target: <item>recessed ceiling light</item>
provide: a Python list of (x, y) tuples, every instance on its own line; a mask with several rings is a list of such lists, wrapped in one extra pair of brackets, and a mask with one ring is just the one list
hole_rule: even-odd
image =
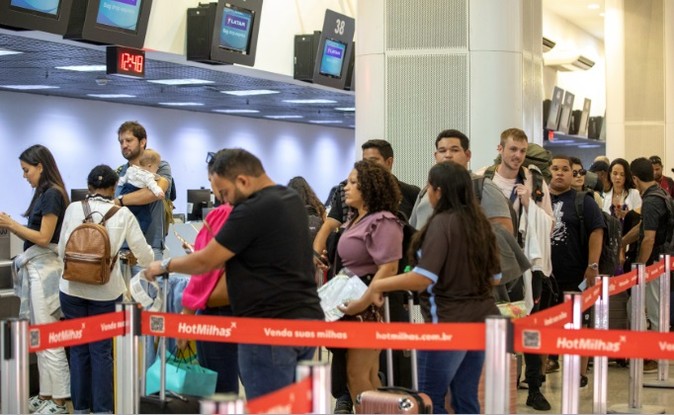
[(297, 115), (268, 115), (264, 117), (266, 118), (273, 119), (298, 119), (303, 118), (303, 116)]
[(82, 72), (91, 72), (106, 71), (106, 65), (74, 65), (72, 66), (62, 66), (56, 67), (56, 69), (73, 71)]
[(61, 88), (57, 86), (41, 85), (0, 85), (0, 87), (9, 89), (22, 90), (29, 90), (50, 89), (56, 89)]
[(156, 80), (148, 80), (148, 82), (153, 83), (167, 85), (175, 86), (180, 85), (194, 85), (211, 84), (215, 82), (213, 81), (198, 79), (158, 79)]
[(602, 146), (598, 144), (586, 144), (584, 145), (579, 145), (578, 148), (586, 149), (589, 148), (598, 148)]
[(259, 110), (245, 109), (216, 109), (212, 111), (215, 112), (231, 114), (246, 114), (259, 113)]
[(325, 99), (291, 99), (289, 100), (284, 100), (282, 101), (286, 103), (305, 104), (327, 104), (336, 103), (337, 101)]
[(222, 93), (230, 95), (239, 96), (251, 96), (260, 95), (275, 94), (280, 93), (280, 91), (268, 90), (263, 89), (261, 90), (249, 90), (227, 91), (219, 91)]
[(159, 105), (172, 106), (201, 106), (205, 105), (203, 103), (191, 102), (160, 102)]
[(308, 122), (312, 123), (317, 124), (340, 124), (343, 122), (340, 120), (311, 120)]
[(591, 10), (596, 10), (600, 8), (600, 5), (596, 3), (591, 3), (587, 5), (587, 8)]
[(338, 111), (349, 112), (353, 112), (355, 111), (355, 107), (335, 107), (337, 108), (333, 108)]
[(109, 99), (122, 98), (135, 98), (136, 96), (137, 95), (123, 94), (87, 94), (87, 96), (97, 98)]
[(0, 56), (12, 55), (19, 54), (24, 53), (22, 52), (5, 49), (0, 49)]

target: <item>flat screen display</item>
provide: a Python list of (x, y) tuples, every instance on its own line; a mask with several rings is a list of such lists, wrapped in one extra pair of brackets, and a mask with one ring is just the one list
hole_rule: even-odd
[(11, 0), (10, 5), (12, 7), (22, 9), (40, 14), (44, 14), (52, 16), (58, 16), (60, 0)]
[(254, 12), (225, 3), (220, 29), (219, 44), (221, 48), (227, 49), (245, 54), (248, 54), (249, 45), (251, 30), (253, 26)]
[(331, 39), (326, 39), (325, 42), (320, 64), (320, 69), (319, 71), (321, 75), (337, 78), (341, 78), (342, 74), (342, 70), (345, 54), (347, 48), (347, 44)]
[(142, 0), (100, 0), (99, 7), (96, 19), (96, 23), (102, 25), (135, 33), (137, 29), (138, 20), (141, 7)]

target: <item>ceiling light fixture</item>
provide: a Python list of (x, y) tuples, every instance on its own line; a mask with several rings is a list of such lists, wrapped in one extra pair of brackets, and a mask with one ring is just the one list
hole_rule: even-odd
[(259, 113), (259, 110), (245, 109), (216, 109), (212, 111), (214, 112), (230, 114), (248, 114)]
[(0, 56), (5, 56), (9, 55), (22, 54), (23, 52), (16, 51), (5, 49), (0, 49)]
[(273, 119), (300, 119), (304, 117), (300, 115), (268, 115), (264, 117), (266, 118)]
[(355, 112), (355, 107), (335, 107), (337, 108), (333, 108), (338, 111), (349, 112)]
[(18, 90), (30, 90), (51, 89), (56, 89), (61, 88), (57, 86), (41, 85), (0, 85), (1, 88), (4, 88)]
[(73, 71), (82, 72), (101, 72), (106, 71), (106, 65), (74, 65), (72, 66), (62, 66), (56, 67), (56, 69)]
[(249, 90), (227, 91), (219, 91), (222, 93), (235, 96), (253, 96), (260, 95), (277, 94), (281, 92), (279, 91), (278, 91), (262, 89), (260, 90)]
[(160, 102), (159, 105), (172, 106), (201, 106), (205, 105), (203, 103), (191, 102)]
[(288, 103), (301, 104), (328, 104), (337, 103), (337, 101), (325, 99), (290, 99), (288, 100), (283, 100), (282, 102)]
[(212, 84), (215, 82), (213, 81), (198, 79), (157, 79), (155, 80), (148, 80), (147, 82), (165, 85), (175, 86), (184, 85), (195, 85)]
[(123, 94), (87, 94), (87, 96), (97, 98), (107, 99), (126, 98), (135, 98), (136, 96), (137, 95)]
[(340, 124), (343, 122), (340, 120), (311, 120), (308, 122), (315, 124)]

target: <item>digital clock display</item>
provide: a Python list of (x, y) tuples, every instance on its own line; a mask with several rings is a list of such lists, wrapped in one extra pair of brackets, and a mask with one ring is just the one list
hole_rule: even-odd
[(109, 46), (106, 51), (107, 57), (107, 74), (121, 75), (123, 76), (139, 78), (144, 78), (145, 72), (145, 52), (142, 50), (124, 47), (114, 46)]

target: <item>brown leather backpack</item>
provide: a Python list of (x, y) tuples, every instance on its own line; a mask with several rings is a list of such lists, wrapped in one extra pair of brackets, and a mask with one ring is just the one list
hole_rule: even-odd
[(111, 272), (117, 259), (117, 253), (112, 257), (109, 236), (105, 224), (120, 208), (116, 206), (111, 207), (98, 224), (93, 222), (92, 215), (97, 212), (92, 213), (88, 202), (85, 198), (82, 203), (85, 216), (82, 224), (78, 225), (71, 233), (65, 246), (63, 278), (67, 280), (96, 285), (103, 285), (109, 281)]

